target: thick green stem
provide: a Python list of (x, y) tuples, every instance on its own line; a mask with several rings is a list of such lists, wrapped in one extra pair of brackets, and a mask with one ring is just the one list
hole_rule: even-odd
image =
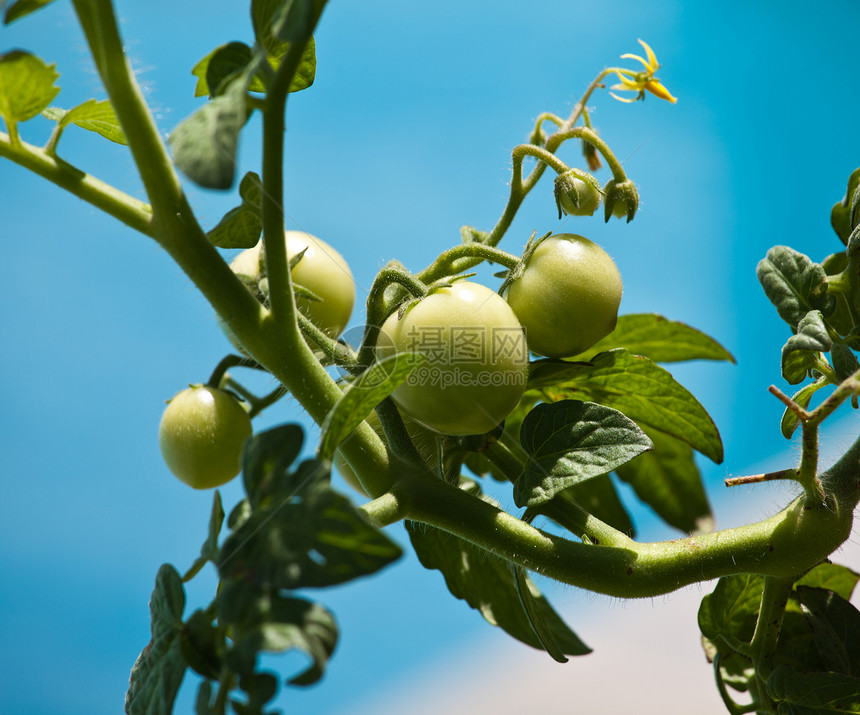
[(431, 282), (440, 278), (458, 273), (454, 268), (459, 260), (465, 258), (476, 258), (498, 264), (510, 269), (518, 265), (520, 258), (498, 248), (477, 242), (471, 242), (459, 245), (445, 251), (430, 265), (418, 274), (418, 278), (426, 282)]

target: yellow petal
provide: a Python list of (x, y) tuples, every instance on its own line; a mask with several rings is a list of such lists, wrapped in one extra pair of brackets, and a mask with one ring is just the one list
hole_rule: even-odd
[(669, 92), (660, 82), (655, 80), (647, 83), (644, 88), (659, 98), (669, 101), (672, 103), (676, 103), (677, 99), (669, 93)]
[(627, 98), (621, 97), (617, 95), (610, 91), (610, 95), (617, 100), (626, 103), (631, 103), (637, 101), (638, 97), (634, 98)]
[(651, 68), (647, 61), (640, 56), (629, 53), (621, 55), (621, 59), (634, 59), (642, 63), (647, 71), (651, 71)]
[(626, 89), (638, 91), (642, 90), (646, 83), (642, 81), (631, 79), (616, 71), (617, 75), (622, 84), (613, 86), (612, 89)]
[(640, 39), (637, 41), (642, 45), (646, 52), (648, 59), (647, 65), (652, 73), (656, 72), (660, 66), (654, 53), (651, 47), (647, 43)]

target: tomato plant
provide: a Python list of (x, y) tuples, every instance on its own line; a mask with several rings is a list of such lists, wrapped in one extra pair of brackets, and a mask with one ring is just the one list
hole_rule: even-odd
[(447, 287), (438, 288), (425, 297), (392, 314), (382, 326), (381, 333), (386, 338), (380, 351), (383, 358), (399, 353), (417, 353), (427, 356), (425, 364), (415, 370), (406, 382), (392, 393), (393, 399), (405, 414), (430, 429), (449, 435), (468, 435), (490, 432), (513, 410), (522, 396), (527, 376), (528, 364), (522, 327), (511, 309), (496, 293), (482, 285), (466, 281), (458, 281)]
[(507, 301), (525, 329), (529, 349), (536, 354), (548, 357), (570, 357), (586, 351), (615, 328), (622, 295), (622, 278), (614, 262), (601, 247), (583, 236), (571, 234), (557, 234), (538, 242), (527, 258), (522, 274), (511, 282), (507, 290)]
[[(819, 430), (825, 419), (860, 398), (860, 189), (854, 173), (832, 214), (836, 237), (820, 262), (788, 246), (774, 246), (757, 266), (758, 279), (786, 329), (779, 374), (796, 392), (770, 389), (785, 408), (778, 427), (785, 438), (801, 433), (796, 466), (727, 481), (728, 486), (780, 479), (794, 484), (796, 495), (780, 512), (756, 522), (717, 532), (698, 464), (724, 461), (723, 438), (703, 404), (662, 365), (694, 360), (734, 360), (716, 340), (685, 324), (650, 313), (617, 316), (622, 285), (615, 265), (602, 248), (575, 233), (532, 239), (556, 220), (540, 214), (522, 258), (501, 249), (525, 200), (540, 187), (564, 211), (586, 222), (603, 201), (605, 218), (638, 216), (639, 192), (607, 138), (591, 124), (590, 108), (610, 80), (615, 99), (676, 101), (657, 75), (660, 66), (651, 47), (640, 40), (645, 56), (621, 55), (639, 65), (601, 69), (566, 116), (540, 111), (526, 141), (512, 148), (508, 197), (494, 225), (463, 227), (422, 270), (391, 260), (366, 285), (366, 323), (358, 346), (337, 339), (351, 312), (354, 290), (348, 267), (322, 241), (285, 232), (288, 171), (332, 197), (332, 178), (285, 162), (287, 97), (312, 86), (316, 74), (316, 31), (326, 0), (251, 0), (251, 42), (223, 41), (195, 65), (196, 95), (208, 98), (164, 140), (127, 59), (114, 10), (109, 0), (72, 0), (108, 99), (65, 109), (53, 105), (58, 75), (51, 65), (23, 49), (0, 54), (0, 156), (45, 178), (159, 244), (212, 306), (243, 354), (222, 357), (208, 383), (182, 392), (167, 406), (159, 434), (168, 466), (195, 488), (220, 484), (242, 468), (242, 495), (227, 517), (216, 490), (201, 555), (182, 573), (169, 563), (159, 569), (151, 599), (152, 638), (132, 668), (125, 709), (131, 714), (171, 712), (186, 671), (195, 671), (197, 713), (267, 712), (282, 679), (261, 668), (262, 652), (299, 649), (308, 656), (306, 668), (289, 676), (287, 685), (308, 686), (322, 679), (337, 644), (337, 620), (309, 595), (385, 569), (404, 553), (389, 526), (400, 523), (421, 565), (440, 572), (449, 590), (514, 638), (560, 662), (591, 650), (551, 606), (530, 575), (618, 598), (651, 598), (715, 578), (718, 583), (700, 604), (698, 623), (720, 696), (730, 713), (858, 711), (860, 616), (849, 600), (860, 575), (830, 559), (850, 535), (859, 501), (860, 438), (824, 469), (819, 462)], [(127, 147), (146, 199), (135, 198), (60, 157), (62, 135), (73, 124)], [(251, 436), (250, 417), (275, 407), (286, 394), (312, 419), (318, 443), (307, 448), (304, 429), (288, 422)], [(238, 190), (237, 204), (208, 232), (201, 224), (184, 182), (212, 190)], [(634, 495), (681, 535), (655, 543), (638, 541), (625, 501)], [(349, 465), (367, 498), (354, 503), (329, 482), (332, 456)], [(239, 135), (260, 127), (259, 169), (237, 177)], [(210, 597), (186, 609), (186, 584), (209, 563), (218, 582)], [(54, 125), (43, 147), (24, 141), (19, 127), (38, 115)], [(504, 267), (506, 298), (472, 280), (487, 264)], [(569, 141), (585, 145), (587, 172), (560, 158)], [(7, 9), (6, 20), (21, 18), (51, 3), (18, 0)], [(265, 376), (271, 392), (259, 396), (243, 377), (245, 369)], [(388, 154), (402, 160), (408, 153), (392, 141)], [(556, 175), (552, 190), (542, 180), (547, 170)], [(230, 267), (228, 250), (245, 249)], [(603, 161), (612, 178), (597, 181)]]
[(245, 408), (228, 392), (204, 385), (195, 385), (181, 391), (170, 400), (163, 414), (158, 431), (160, 449), (167, 466), (182, 481), (196, 489), (207, 489), (225, 484), (239, 474), (242, 445), (252, 434), (251, 421)]

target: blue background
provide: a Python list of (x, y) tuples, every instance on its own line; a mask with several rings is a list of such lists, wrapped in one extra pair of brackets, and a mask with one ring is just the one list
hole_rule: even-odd
[[(612, 253), (626, 280), (622, 312), (656, 312), (694, 325), (724, 342), (739, 363), (682, 365), (673, 371), (710, 410), (727, 444), (724, 465), (701, 464), (721, 524), (722, 479), (749, 469), (790, 466), (778, 428), (781, 407), (765, 390), (779, 380), (779, 349), (789, 333), (763, 297), (753, 269), (771, 245), (786, 243), (818, 260), (842, 247), (828, 226), (830, 206), (843, 195), (847, 176), (860, 162), (855, 64), (860, 5), (849, 0), (808, 3), (542, 2), (397, 3), (383, 0), (332, 0), (317, 34), (318, 76), (314, 87), (291, 98), (288, 109), (285, 209), (288, 227), (306, 229), (338, 247), (353, 268), (361, 302), (379, 266), (394, 257), (416, 271), (458, 240), (461, 224), (490, 229), (507, 200), (511, 147), (526, 140), (539, 112), (567, 113), (596, 73), (626, 52), (642, 53), (637, 38), (650, 42), (663, 66), (659, 76), (679, 101), (620, 104), (601, 91), (591, 99), (593, 121), (639, 188), (642, 204), (634, 223), (557, 217), (548, 180), (532, 193), (502, 246), (519, 253), (532, 230), (583, 232)], [(0, 355), (0, 472), (3, 476), (3, 515), (0, 521), (0, 713), (118, 713), (130, 667), (149, 637), (148, 599), (157, 567), (166, 560), (185, 570), (204, 540), (212, 495), (190, 490), (170, 476), (159, 455), (155, 432), (165, 400), (189, 383), (203, 381), (229, 347), (209, 307), (157, 244), (8, 162), (0, 162), (0, 234), (4, 255), (0, 293), (3, 345)], [(446, 595), (441, 577), (408, 558), (376, 577), (315, 595), (338, 615), (342, 641), (320, 688), (286, 691), (279, 701), (288, 711), (349, 712), (349, 704), (437, 661), (489, 629), (477, 613)], [(131, 61), (165, 135), (200, 104), (189, 69), (215, 46), (231, 40), (251, 41), (250, 23), (241, 3), (124, 2), (116, 4)], [(21, 47), (57, 64), (63, 90), (53, 104), (67, 108), (103, 93), (69, 3), (61, 2), (0, 31), (0, 49)], [(126, 149), (72, 127), (59, 145), (63, 158), (137, 196), (142, 194)], [(188, 189), (200, 220), (208, 228), (236, 203), (235, 194)], [(242, 137), (239, 169), (259, 171), (259, 121), (253, 119)], [(259, 427), (306, 417), (286, 399), (259, 419)], [(199, 605), (213, 593), (214, 577), (209, 569), (188, 586), (189, 603)], [(643, 538), (666, 535), (646, 510), (632, 506)], [(49, 135), (46, 121), (21, 126), (23, 139), (41, 145)], [(304, 664), (299, 655), (272, 660), (286, 671)], [(190, 711), (193, 692), (188, 678), (179, 711)], [(240, 498), (237, 484), (222, 489), (227, 506)], [(570, 164), (580, 160), (573, 142), (560, 153)], [(572, 625), (588, 640), (588, 627), (573, 618)], [(250, 382), (261, 392), (272, 386), (258, 378)], [(402, 528), (393, 527), (392, 536), (405, 544)]]

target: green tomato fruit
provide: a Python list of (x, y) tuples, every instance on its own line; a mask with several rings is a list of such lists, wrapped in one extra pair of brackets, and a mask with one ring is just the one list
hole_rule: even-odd
[[(300, 231), (285, 231), (285, 238), (288, 259), (292, 259), (304, 250), (304, 254), (292, 270), (293, 281), (318, 296), (322, 300), (316, 301), (299, 295), (296, 300), (297, 306), (308, 319), (333, 339), (341, 334), (349, 321), (355, 301), (355, 288), (353, 276), (347, 263), (341, 254), (319, 238)], [(253, 247), (238, 254), (231, 263), (231, 269), (245, 281), (261, 300), (266, 301), (268, 297), (268, 285), (265, 279), (265, 265), (262, 240)]]
[(569, 215), (580, 216), (592, 216), (600, 204), (602, 196), (600, 186), (594, 178), (583, 172), (576, 172), (572, 170), (556, 177), (554, 191), (559, 211)]
[(497, 293), (481, 285), (465, 281), (457, 281), (449, 287), (434, 290), (421, 300), (391, 315), (382, 326), (378, 352), (381, 359), (397, 353), (418, 352), (427, 358), (391, 396), (404, 414), (427, 428), (443, 434), (458, 435), (482, 434), (490, 431), (503, 420), (517, 404), (523, 393), (528, 373), (528, 355), (522, 327), (510, 307)]
[(615, 328), (622, 292), (622, 279), (615, 263), (601, 247), (582, 236), (571, 234), (557, 234), (539, 243), (528, 260), (522, 275), (511, 283), (506, 294), (507, 301), (525, 329), (528, 346), (533, 353), (548, 357), (568, 357), (580, 354), (591, 347)]
[(232, 395), (222, 390), (202, 385), (195, 385), (180, 392), (169, 402), (162, 416), (159, 428), (159, 442), (162, 455), (171, 472), (183, 482), (196, 489), (205, 489), (219, 486), (233, 479), (240, 471), (240, 460), (243, 444), (252, 433), (251, 421), (246, 410)]

